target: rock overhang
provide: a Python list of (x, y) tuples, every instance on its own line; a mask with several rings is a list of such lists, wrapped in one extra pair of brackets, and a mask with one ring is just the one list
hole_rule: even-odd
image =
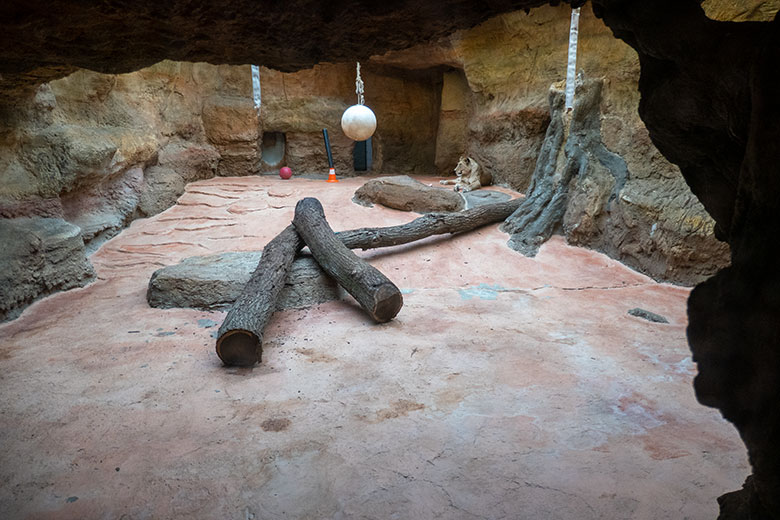
[[(0, 8), (0, 93), (22, 92), (37, 84), (64, 76), (79, 68), (108, 73), (131, 72), (166, 59), (217, 64), (259, 64), (285, 72), (306, 69), (318, 63), (351, 61), (437, 39), (458, 30), (474, 26), (497, 14), (549, 4), (561, 4), (560, 0), (492, 0), (481, 2), (454, 0), (431, 2), (380, 2), (364, 0), (339, 0), (325, 3), (317, 0), (278, 1), (258, 3), (250, 0), (204, 3), (195, 7), (185, 0), (165, 2), (116, 0), (109, 2), (74, 4), (65, 0), (31, 0), (27, 2), (9, 2)], [(584, 4), (584, 0), (571, 0), (572, 5)]]

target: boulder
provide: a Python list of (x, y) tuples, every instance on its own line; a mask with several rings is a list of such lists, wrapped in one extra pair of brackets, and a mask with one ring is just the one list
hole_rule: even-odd
[[(147, 299), (152, 307), (164, 308), (185, 307), (211, 310), (229, 308), (238, 297), (261, 259), (262, 252), (230, 252), (215, 255), (188, 257), (177, 264), (159, 269), (153, 273), (148, 286)], [(322, 271), (314, 259), (307, 255), (302, 255), (295, 260), (278, 301), (277, 310), (304, 308), (340, 298), (342, 293), (337, 284)]]
[(460, 194), (450, 189), (430, 186), (404, 175), (378, 178), (369, 181), (356, 191), (353, 199), (355, 203), (369, 207), (376, 203), (392, 208), (404, 211), (412, 211), (420, 213), (462, 211), (465, 207), (465, 200)]
[(0, 243), (4, 245), (0, 250), (0, 263), (3, 267), (0, 273), (0, 322), (17, 317), (26, 306), (41, 297), (57, 291), (85, 285), (94, 279), (94, 270), (86, 257), (84, 245), (79, 227), (58, 218), (25, 217), (12, 219), (0, 219)]

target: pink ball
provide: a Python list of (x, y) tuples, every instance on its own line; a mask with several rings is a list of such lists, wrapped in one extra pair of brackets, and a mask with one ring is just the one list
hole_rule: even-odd
[(292, 170), (288, 167), (284, 166), (286, 167), (282, 167), (279, 171), (279, 174), (282, 179), (290, 179), (292, 176)]

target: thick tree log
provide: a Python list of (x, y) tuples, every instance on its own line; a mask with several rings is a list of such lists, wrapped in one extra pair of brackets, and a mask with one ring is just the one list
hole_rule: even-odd
[[(252, 365), (261, 360), (263, 331), (275, 309), (277, 300), (295, 256), (305, 244), (293, 227), (289, 226), (266, 246), (258, 266), (240, 296), (231, 308), (219, 330), (216, 348), (218, 356), (227, 365)], [(368, 249), (405, 244), (438, 234), (465, 232), (491, 223), (503, 221), (519, 207), (524, 199), (514, 199), (509, 201), (481, 206), (457, 213), (430, 213), (403, 225), (378, 228), (364, 228), (336, 233), (336, 237), (349, 249)]]
[(524, 199), (520, 198), (499, 203), (483, 205), (467, 210), (455, 213), (429, 213), (408, 223), (400, 225), (380, 228), (364, 228), (336, 233), (337, 238), (349, 249), (367, 249), (394, 246), (408, 243), (439, 234), (465, 232), (491, 223), (503, 221), (508, 217), (520, 206)]
[(360, 305), (379, 323), (387, 322), (396, 316), (403, 304), (403, 299), (400, 291), (385, 275), (362, 259), (358, 257), (340, 241), (327, 223), (321, 203), (317, 199), (308, 197), (299, 201), (296, 207), (293, 225), (298, 233), (307, 245), (320, 266), (357, 300)]
[(242, 293), (228, 313), (218, 332), (216, 351), (221, 360), (227, 365), (250, 366), (262, 360), (262, 339), (263, 331), (274, 311), (279, 293), (284, 286), (287, 274), (297, 253), (303, 248), (303, 241), (291, 224), (265, 246), (259, 264)]

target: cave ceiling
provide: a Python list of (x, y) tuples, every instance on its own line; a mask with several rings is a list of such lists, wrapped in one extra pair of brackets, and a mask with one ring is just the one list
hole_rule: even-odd
[[(362, 0), (335, 0), (328, 2), (317, 0), (272, 1), (238, 0), (223, 2), (105, 0), (98, 2), (75, 2), (64, 0), (12, 0), (0, 4), (0, 89), (6, 93), (20, 92), (40, 83), (61, 77), (79, 68), (108, 73), (122, 73), (137, 70), (165, 59), (220, 64), (259, 64), (285, 72), (308, 68), (320, 62), (351, 61), (437, 39), (456, 30), (470, 27), (500, 13), (562, 2), (539, 0), (451, 0), (431, 2), (410, 1), (382, 2)], [(573, 0), (574, 5), (585, 1)]]

